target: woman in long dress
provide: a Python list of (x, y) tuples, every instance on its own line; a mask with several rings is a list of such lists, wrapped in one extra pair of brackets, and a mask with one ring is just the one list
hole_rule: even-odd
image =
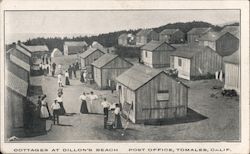
[(58, 97), (56, 99), (57, 101), (60, 105), (60, 110), (59, 114), (61, 115), (65, 115), (66, 112), (64, 107), (63, 104), (63, 100), (62, 95), (58, 94)]
[(122, 125), (120, 113), (120, 109), (119, 104), (114, 105), (116, 106), (114, 112), (115, 115), (114, 128), (119, 129), (123, 128), (122, 127)]
[(84, 114), (88, 114), (87, 102), (86, 101), (87, 97), (85, 93), (84, 91), (82, 95), (80, 95), (81, 104), (80, 113)]
[(65, 85), (70, 85), (69, 76), (69, 74), (67, 70), (65, 73)]
[(47, 106), (47, 102), (45, 100), (46, 96), (45, 94), (42, 98), (41, 103), (41, 108), (40, 117), (44, 119), (45, 119), (49, 118), (49, 114), (50, 116)]
[(84, 83), (85, 82), (84, 79), (84, 75), (83, 77), (84, 71), (85, 70), (81, 69), (80, 76), (80, 82)]

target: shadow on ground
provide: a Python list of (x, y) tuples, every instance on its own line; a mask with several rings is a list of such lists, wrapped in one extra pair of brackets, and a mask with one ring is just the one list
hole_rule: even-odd
[(149, 120), (145, 122), (144, 121), (144, 125), (171, 125), (184, 123), (188, 123), (195, 122), (207, 119), (209, 117), (204, 116), (189, 108), (187, 110), (187, 115), (186, 117), (178, 118), (169, 119), (157, 120)]

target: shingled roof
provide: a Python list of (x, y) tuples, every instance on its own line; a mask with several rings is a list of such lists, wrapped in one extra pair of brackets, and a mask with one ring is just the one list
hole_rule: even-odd
[(116, 78), (117, 81), (124, 85), (132, 90), (136, 90), (149, 81), (154, 77), (163, 71), (156, 69), (151, 68), (144, 65), (136, 64), (138, 65), (135, 65), (126, 71)]
[(35, 52), (42, 52), (43, 51), (48, 52), (49, 50), (47, 46), (45, 45), (39, 45), (29, 46), (22, 44), (21, 46), (27, 50), (32, 53)]
[(228, 32), (232, 34), (238, 38), (239, 38), (239, 26), (228, 26), (224, 27), (221, 31), (222, 32)]
[(25, 62), (21, 59), (14, 55), (10, 54), (10, 61), (22, 68), (29, 72), (30, 72), (30, 65)]
[(129, 34), (124, 33), (122, 34), (117, 38), (122, 39), (127, 39), (128, 35)]
[(6, 86), (10, 88), (12, 90), (25, 97), (27, 96), (28, 84), (27, 82), (21, 79), (14, 74), (7, 70), (6, 69), (5, 78), (6, 82)]
[(141, 30), (135, 35), (140, 36), (146, 36), (150, 34), (150, 32), (154, 31), (151, 29), (143, 29)]
[(18, 50), (29, 57), (31, 57), (31, 54), (28, 50), (21, 46), (23, 45), (21, 43), (20, 45), (16, 45), (16, 49)]
[(171, 35), (180, 30), (178, 29), (166, 29), (162, 31), (159, 33), (162, 35)]
[(187, 34), (199, 35), (204, 34), (210, 30), (211, 30), (210, 26), (209, 28), (193, 28), (189, 31), (188, 32)]
[(239, 50), (236, 51), (231, 55), (223, 57), (224, 62), (235, 64), (239, 64), (239, 58), (240, 54), (239, 56)]
[(85, 58), (92, 54), (93, 53), (98, 50), (103, 53), (105, 54), (106, 53), (98, 49), (94, 48), (90, 48), (88, 49), (84, 52), (81, 54), (80, 55), (81, 58)]
[(169, 48), (173, 49), (171, 50), (176, 49), (168, 43), (164, 41), (157, 41), (153, 40), (143, 46), (141, 49), (144, 50), (153, 51), (160, 46), (165, 43), (166, 44), (170, 47)]
[(195, 45), (184, 45), (179, 47), (178, 47), (175, 52), (172, 53), (171, 56), (176, 56), (190, 59), (196, 54), (202, 51), (206, 50), (210, 50), (214, 52), (215, 52), (214, 50), (207, 46)]
[(66, 41), (65, 40), (64, 45), (71, 46), (88, 46), (88, 44), (84, 41)]

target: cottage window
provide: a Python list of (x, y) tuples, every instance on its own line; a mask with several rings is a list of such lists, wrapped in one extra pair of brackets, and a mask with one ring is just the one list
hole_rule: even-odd
[(147, 55), (147, 51), (145, 51), (145, 57), (149, 57)]
[(130, 103), (126, 101), (124, 102), (123, 111), (127, 114), (133, 110), (133, 103), (134, 102)]
[(179, 58), (178, 61), (178, 66), (182, 66), (182, 59)]
[(157, 96), (157, 101), (159, 102), (164, 101), (168, 101), (169, 99), (169, 91), (167, 90), (163, 91), (158, 91)]

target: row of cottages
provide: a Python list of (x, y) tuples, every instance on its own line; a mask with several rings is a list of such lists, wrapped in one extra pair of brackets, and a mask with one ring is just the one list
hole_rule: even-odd
[(6, 134), (5, 132), (6, 138), (8, 138), (12, 136), (24, 136), (25, 134), (25, 116), (24, 118), (25, 112), (25, 107), (26, 99), (29, 87), (30, 79), (30, 63), (31, 53), (28, 51), (24, 49), (18, 44), (17, 44), (7, 51), (6, 66), (7, 66), (5, 70), (5, 83), (6, 87), (5, 100), (5, 117), (7, 117), (5, 121), (5, 128)]
[(239, 50), (233, 53), (233, 54), (229, 56), (225, 56), (223, 59), (225, 67), (225, 80), (224, 89), (235, 90), (239, 95), (240, 91), (240, 78), (239, 73), (240, 75), (239, 58)]
[(143, 29), (139, 31), (136, 35), (136, 44), (137, 46), (141, 46), (146, 44), (151, 41), (154, 40), (158, 41), (159, 39), (159, 34), (152, 29)]
[(113, 87), (111, 86), (116, 84), (115, 79), (118, 76), (131, 67), (132, 67), (133, 64), (126, 60), (122, 58), (117, 55), (111, 54), (105, 54), (92, 63), (93, 76), (94, 80), (101, 89), (107, 89)]
[(193, 28), (189, 31), (187, 33), (187, 40), (189, 44), (197, 43), (199, 42), (199, 38), (200, 38), (204, 35), (210, 31), (212, 31), (212, 28), (208, 27), (210, 28)]
[(119, 94), (119, 101), (122, 105), (122, 109), (123, 114), (127, 116), (133, 123), (138, 123), (158, 121), (168, 119), (183, 117), (187, 115), (188, 99), (188, 87), (184, 84), (169, 76), (163, 71), (138, 64), (139, 65), (135, 65), (126, 71), (116, 78), (117, 82), (117, 87)]
[(88, 45), (85, 41), (65, 41), (64, 44), (64, 55), (70, 55), (75, 54), (82, 53), (87, 49)]
[(164, 41), (152, 41), (141, 47), (141, 62), (144, 64), (153, 68), (157, 68), (168, 67), (170, 66), (170, 54), (175, 51), (175, 48), (166, 42)]
[(130, 33), (131, 34), (124, 33), (122, 34), (118, 37), (118, 45), (122, 46), (135, 45), (136, 42), (134, 41), (136, 41), (135, 36), (136, 35), (134, 35)]
[(159, 34), (159, 40), (161, 41), (165, 41), (169, 43), (177, 44), (180, 43), (184, 43), (185, 39), (185, 34), (179, 29), (166, 29), (162, 31)]
[(177, 48), (175, 52), (172, 53), (170, 58), (171, 68), (174, 68), (178, 70), (178, 77), (181, 78), (189, 80), (196, 77), (203, 76), (209, 74), (213, 74), (217, 71), (220, 71), (222, 68), (222, 62), (223, 64), (222, 58), (219, 54), (209, 47), (208, 46), (190, 45), (184, 45), (186, 46), (181, 46)]
[(200, 38), (199, 39), (199, 44), (204, 46), (208, 46), (214, 50), (222, 56), (228, 56), (232, 54), (236, 51), (238, 50), (239, 46), (239, 39), (232, 34), (228, 32), (208, 32)]

